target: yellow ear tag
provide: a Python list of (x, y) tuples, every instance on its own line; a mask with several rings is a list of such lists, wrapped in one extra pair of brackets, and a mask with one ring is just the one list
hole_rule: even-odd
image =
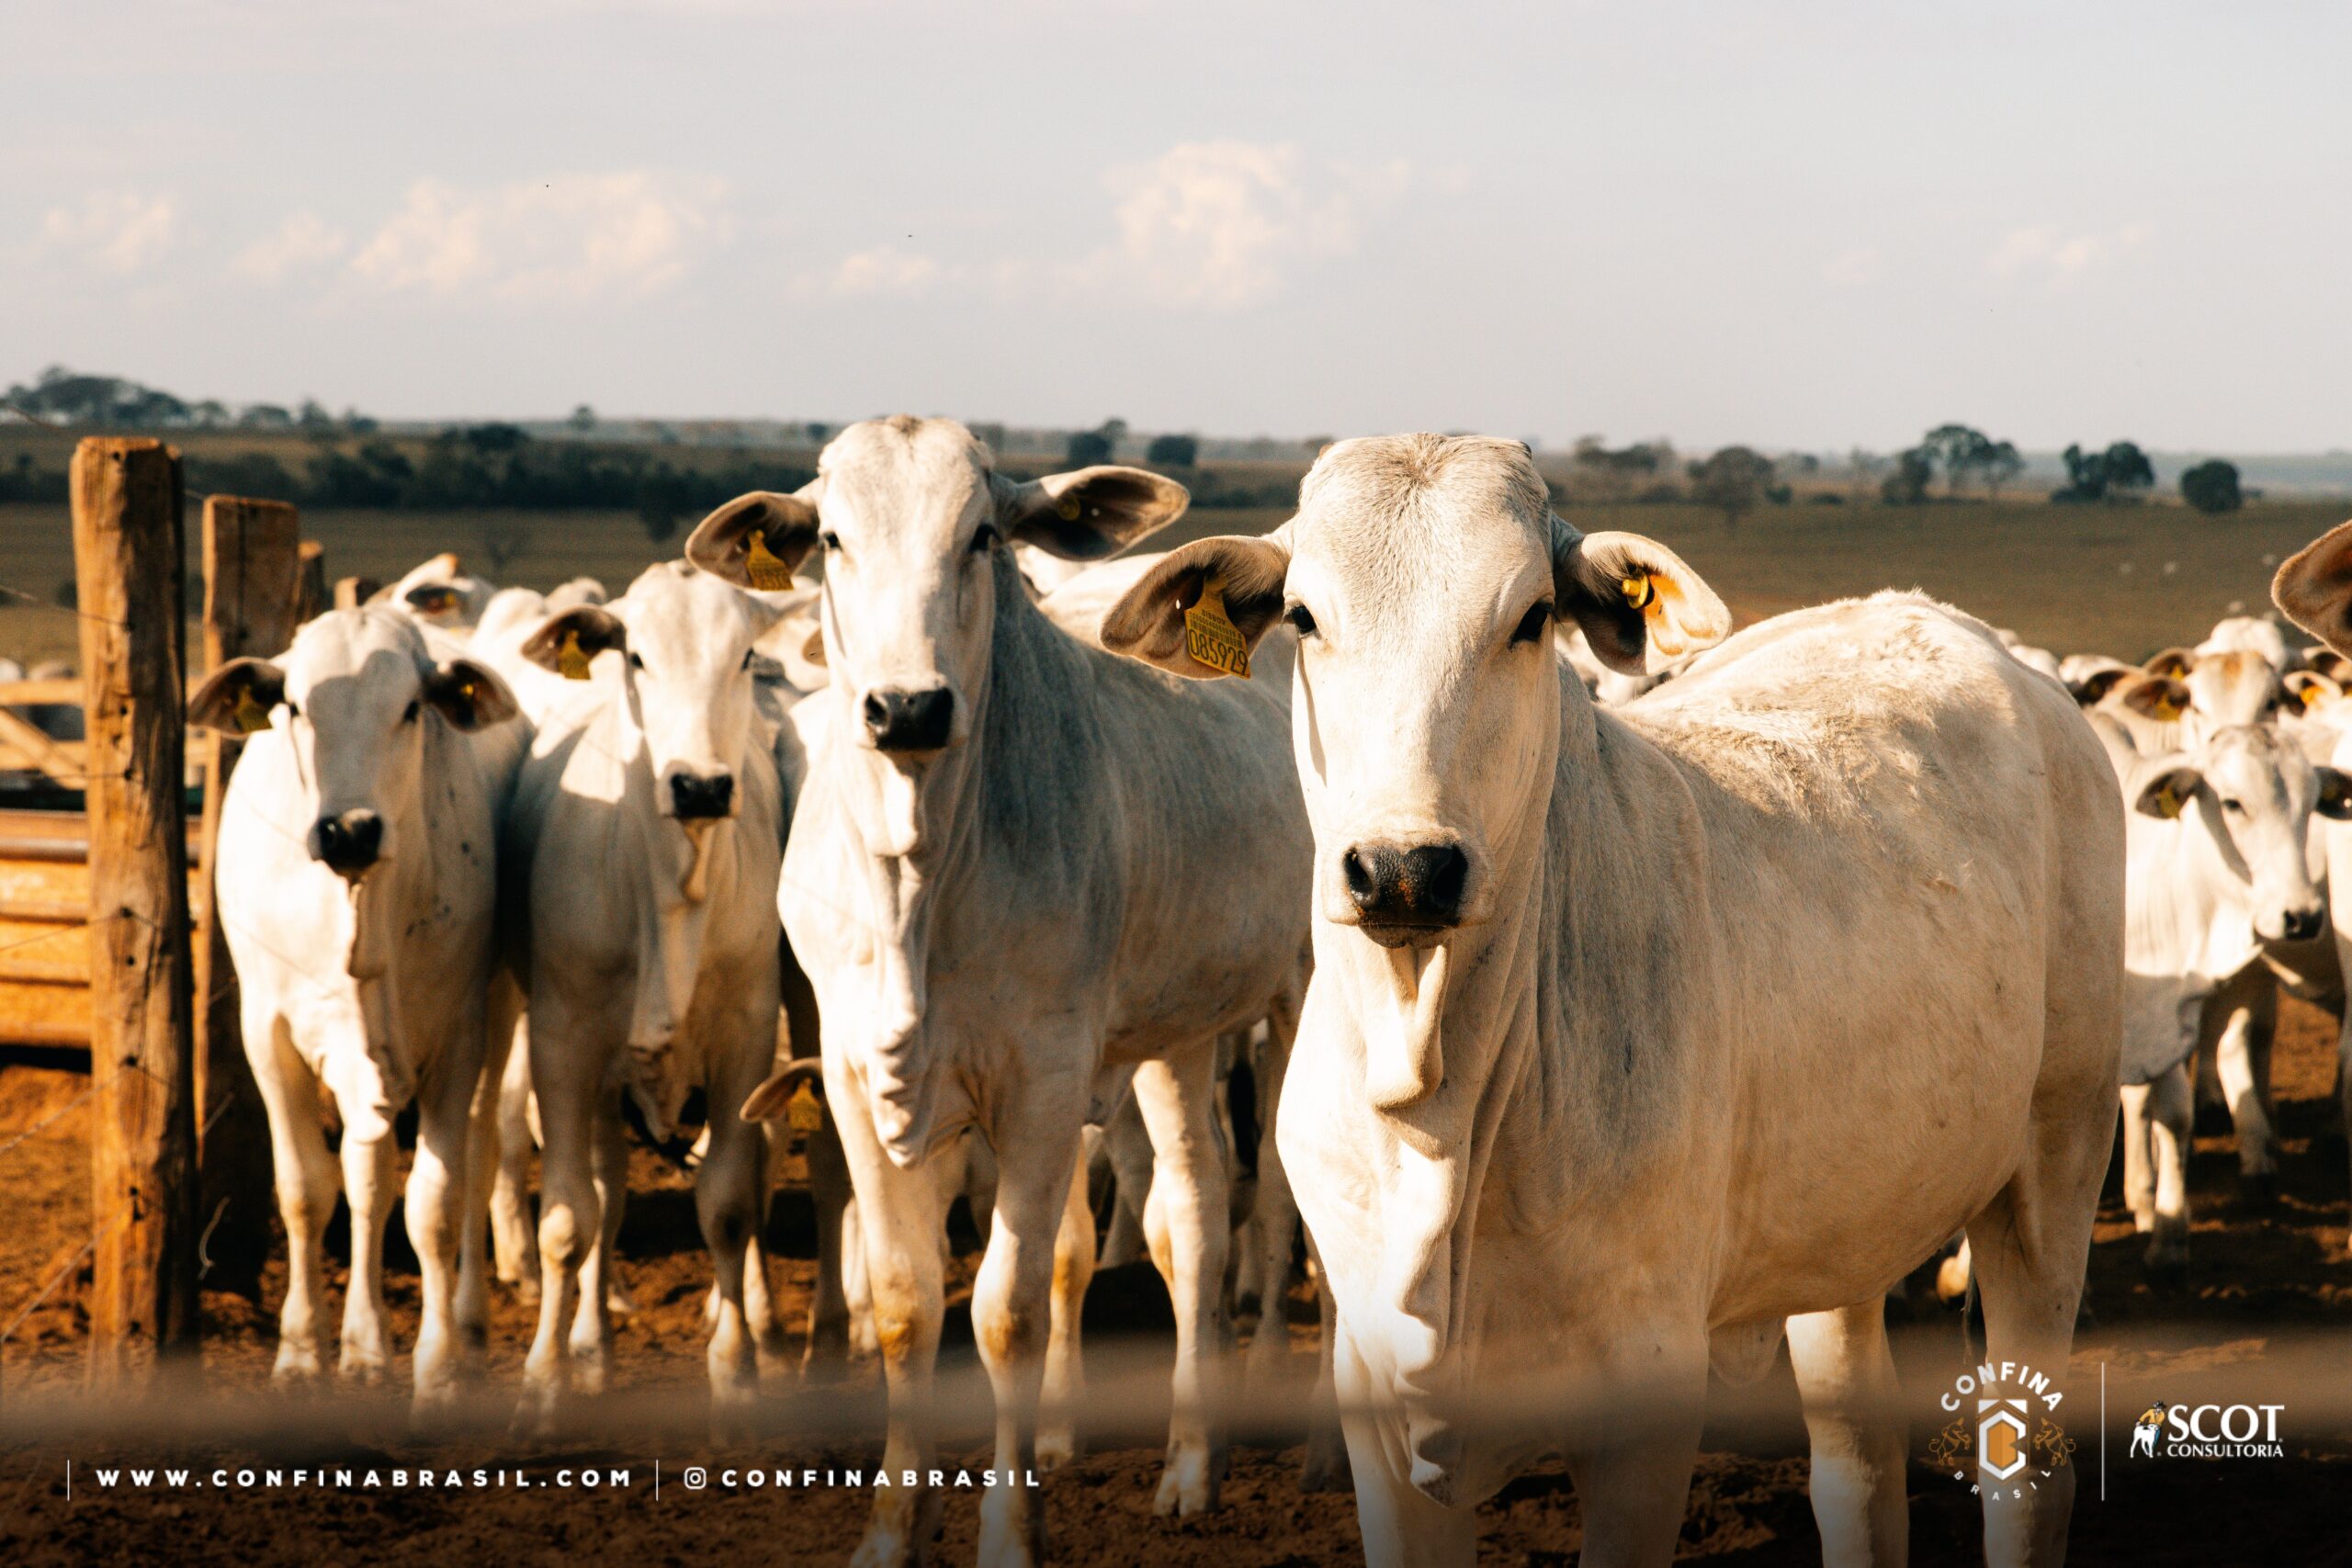
[(2308, 709), (2315, 705), (2321, 694), (2321, 690), (2315, 682), (2307, 682), (2299, 689), (2297, 695), (2301, 707)]
[(582, 649), (577, 629), (567, 629), (558, 655), (558, 670), (566, 680), (583, 681), (590, 679), (591, 661), (588, 654)]
[(789, 1098), (786, 1104), (786, 1122), (792, 1133), (812, 1134), (821, 1130), (823, 1117), (822, 1105), (805, 1078)]
[(766, 547), (764, 529), (754, 528), (749, 532), (745, 561), (746, 570), (753, 588), (765, 592), (783, 592), (792, 587), (792, 576), (788, 567)]
[(1078, 519), (1080, 510), (1080, 504), (1075, 494), (1066, 494), (1057, 502), (1057, 512), (1064, 521), (1074, 521)]
[(252, 734), (271, 728), (271, 712), (256, 700), (249, 687), (239, 691), (232, 716), (240, 733)]
[(1647, 573), (1621, 580), (1621, 588), (1629, 607), (1637, 610), (1645, 610), (1655, 597), (1655, 585)]
[(2184, 803), (2171, 783), (2167, 782), (2158, 791), (2154, 801), (2159, 817), (2167, 819), (2177, 818), (2181, 814)]
[(2183, 710), (2180, 705), (2172, 700), (2168, 695), (2158, 699), (2153, 705), (2154, 716), (2161, 721), (2169, 722), (2177, 720)]
[(1250, 678), (1249, 644), (1229, 619), (1223, 602), (1221, 579), (1211, 577), (1204, 581), (1199, 601), (1185, 611), (1187, 653), (1197, 662), (1226, 674)]

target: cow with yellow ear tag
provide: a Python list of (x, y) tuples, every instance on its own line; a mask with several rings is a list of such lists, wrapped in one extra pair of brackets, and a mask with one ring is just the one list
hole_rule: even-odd
[[(275, 1379), (305, 1382), (323, 1371), (323, 1235), (340, 1190), (350, 1205), (352, 1265), (339, 1339), (341, 1375), (368, 1382), (389, 1377), (395, 1364), (383, 1275), (385, 1228), (396, 1196), (394, 1122), (412, 1102), (419, 1112), (415, 1156), (404, 1195), (408, 1231), (421, 1267), (422, 1318), (413, 1360), (417, 1407), (437, 1413), (457, 1400), (465, 1377), (466, 1346), (484, 1330), (481, 1204), (467, 1202), (469, 1119), (490, 1047), (498, 833), (522, 750), (515, 699), (500, 676), (400, 610), (336, 610), (307, 623), (282, 656), (226, 661), (190, 697), (189, 723), (248, 740), (221, 805), (215, 899), (239, 982), (243, 1039), (268, 1117), (289, 1261)], [(343, 1124), (340, 1154), (329, 1151), (322, 1105), (330, 1096)]]
[[(1964, 1225), (1983, 1291), (1990, 1359), (2064, 1371), (2114, 1113), (2122, 927), (2122, 807), (2097, 739), (2063, 686), (2015, 660), (1984, 625), (1917, 595), (1889, 594), (1783, 615), (1741, 631), (1695, 567), (1652, 538), (1572, 527), (1520, 443), (1422, 434), (1340, 442), (1317, 457), (1292, 520), (1264, 538), (1205, 538), (1170, 551), (1104, 619), (1105, 646), (1194, 680), (1218, 676), (1190, 616), (1212, 593), (1246, 647), (1284, 624), (1297, 632), (1292, 755), (1313, 832), (1314, 968), (1293, 1057), (1276, 1141), (1338, 1306), (1335, 1359), (1366, 1557), (1380, 1568), (1474, 1562), (1479, 1506), (1538, 1452), (1565, 1451), (1577, 1478), (1589, 1561), (1664, 1564), (1677, 1549), (1710, 1373), (1760, 1375), (1785, 1331), (1814, 1440), (1812, 1498), (1832, 1561), (1904, 1559), (1906, 1458), (1883, 1323), (1884, 1290)], [(2053, 1562), (2063, 1554), (2074, 1472), (2063, 1469), (2030, 1497), (1986, 1505), (1989, 1561)], [(1619, 709), (1597, 705), (1555, 648), (1566, 622), (1608, 670), (1644, 676), (1687, 659), (1674, 680)], [(1466, 1417), (1500, 1401), (1535, 1422), (1487, 1427)]]
[[(2281, 564), (2273, 581), (2273, 600), (2287, 617), (2325, 645), (2306, 659), (2310, 668), (2342, 683), (2352, 671), (2352, 521), (2331, 530)], [(2352, 830), (2338, 826), (2325, 832), (2327, 871), (2331, 899), (2350, 896), (2341, 890), (2352, 889)], [(2341, 1103), (2347, 1125), (2352, 1125), (2352, 1009), (2347, 1010), (2339, 1027), (2337, 1076)], [(2338, 912), (2331, 920), (2340, 973), (2352, 974), (2352, 918)], [(2352, 726), (2338, 736), (2330, 760), (2335, 768), (2352, 775)]]

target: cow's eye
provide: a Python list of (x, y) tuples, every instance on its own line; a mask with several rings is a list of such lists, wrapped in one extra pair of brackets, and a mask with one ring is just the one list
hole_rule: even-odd
[(420, 701), (413, 698), (404, 710), (401, 720), (403, 724), (414, 722), (418, 717), (420, 713)]
[(633, 651), (628, 655), (628, 661), (630, 668), (637, 671), (642, 671), (645, 668), (644, 662), (639, 655)]
[(752, 669), (756, 653), (756, 649), (747, 649), (740, 668), (744, 671), (748, 671)]
[(1302, 604), (1295, 604), (1286, 608), (1283, 619), (1303, 637), (1316, 634), (1317, 623), (1311, 612)]
[(828, 553), (836, 551), (840, 548), (841, 541), (838, 534), (830, 530), (820, 532), (819, 540), (821, 548)]
[(2234, 814), (2243, 812), (2244, 808), (2242, 802), (2235, 798), (2224, 797), (2221, 803), (2225, 811)]
[(1531, 607), (1522, 617), (1512, 633), (1510, 640), (1514, 646), (1536, 642), (1544, 637), (1554, 616), (1555, 607), (1551, 601), (1542, 601)]
[(968, 547), (969, 552), (974, 555), (985, 555), (997, 540), (998, 531), (993, 525), (982, 525), (975, 533)]

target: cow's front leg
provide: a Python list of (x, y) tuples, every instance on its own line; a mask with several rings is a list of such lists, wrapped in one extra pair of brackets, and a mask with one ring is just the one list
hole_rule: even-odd
[(1255, 1271), (1259, 1290), (1258, 1314), (1246, 1365), (1246, 1379), (1254, 1397), (1262, 1397), (1281, 1387), (1291, 1362), (1286, 1300), (1299, 1216), (1275, 1140), (1276, 1117), (1291, 1047), (1290, 1036), (1276, 1018), (1269, 1017), (1267, 1041), (1256, 1055), (1253, 1068), (1258, 1122), (1257, 1189), (1248, 1234), (1258, 1251)]
[(564, 1331), (582, 1269), (603, 1224), (603, 1213), (592, 1170), (592, 1148), (604, 1102), (603, 1080), (608, 1055), (598, 1044), (551, 1027), (551, 1020), (536, 1021), (531, 1033), (532, 1074), (539, 1102), (544, 1145), (541, 1157), (542, 1198), (538, 1233), (541, 1292), (537, 1326), (525, 1366), (525, 1393), (518, 1422), (544, 1432), (551, 1427), (569, 1377)]
[(864, 1279), (888, 1390), (888, 1423), (882, 1465), (899, 1478), (912, 1472), (917, 1483), (877, 1488), (865, 1532), (853, 1559), (853, 1568), (896, 1568), (923, 1558), (937, 1527), (942, 1497), (928, 1483), (934, 1452), (932, 1404), (935, 1363), (944, 1313), (944, 1270), (940, 1239), (944, 1218), (939, 1182), (925, 1167), (903, 1170), (889, 1160), (876, 1139), (861, 1087), (828, 1061), (828, 1101), (841, 1111), (837, 1122), (857, 1199), (855, 1231), (848, 1245), (863, 1244)]
[(272, 1380), (282, 1384), (315, 1380), (321, 1373), (320, 1313), (323, 1289), (323, 1235), (331, 1220), (340, 1187), (340, 1171), (323, 1134), (323, 1111), (317, 1082), (294, 1049), (282, 1023), (256, 986), (246, 994), (242, 1021), (245, 1049), (265, 1106), (272, 1145), (276, 1193), (288, 1239), (288, 1284), (280, 1316), (280, 1340)]
[[(470, 1169), (469, 1136), (474, 1094), (481, 1077), (479, 1055), (471, 1051), (454, 1051), (426, 1083), (420, 1101), (417, 1145), (405, 1195), (406, 1225), (420, 1265), (422, 1315), (413, 1358), (415, 1404), (420, 1413), (446, 1408), (456, 1402), (459, 1389), (458, 1368), (464, 1346), (457, 1325), (461, 1244), (469, 1232), (468, 1174)], [(471, 1231), (472, 1250), (462, 1265), (472, 1271), (472, 1309), (480, 1311), (482, 1270), (481, 1233)]]
[[(756, 1352), (746, 1307), (747, 1262), (762, 1257), (753, 1243), (765, 1162), (765, 1144), (762, 1131), (732, 1115), (714, 1113), (710, 1119), (711, 1143), (695, 1178), (696, 1213), (715, 1269), (717, 1308), (707, 1349), (714, 1439), (724, 1442), (747, 1437), (750, 1413), (756, 1403), (759, 1385)], [(748, 1089), (739, 1089), (730, 1100), (723, 1091), (712, 1097), (714, 1105), (740, 1105)]]
[(627, 1298), (618, 1280), (616, 1247), (627, 1191), (628, 1145), (617, 1095), (607, 1093), (597, 1102), (591, 1160), (592, 1178), (600, 1211), (595, 1239), (581, 1269), (579, 1302), (570, 1334), (569, 1348), (574, 1385), (587, 1393), (602, 1392), (609, 1371), (611, 1314)]
[[(1663, 1568), (1672, 1560), (1686, 1508), (1703, 1423), (1707, 1352), (1703, 1332), (1642, 1338), (1614, 1348), (1594, 1381), (1598, 1430), (1579, 1433), (1564, 1446), (1586, 1521), (1581, 1562), (1590, 1568)], [(1628, 1306), (1631, 1323), (1657, 1322), (1657, 1310)]]
[(538, 1255), (529, 1201), (531, 1159), (537, 1142), (533, 1126), (528, 1020), (518, 1020), (514, 1024), (505, 1065), (495, 1084), (496, 1165), (491, 1192), (491, 1223), (498, 1279), (514, 1289), (519, 1299), (532, 1303), (539, 1296)]
[(2154, 1228), (2146, 1256), (2146, 1266), (2153, 1274), (2167, 1277), (2184, 1274), (2188, 1267), (2190, 1223), (2186, 1188), (2186, 1172), (2191, 1144), (2193, 1086), (2186, 1062), (2159, 1076), (2149, 1087), (2147, 1104), (2151, 1142), (2154, 1152)]
[(972, 1308), (975, 1337), (991, 1384), (997, 1414), (993, 1465), (1000, 1482), (982, 1497), (978, 1562), (1014, 1568), (1038, 1561), (1044, 1546), (1043, 1509), (1029, 1482), (1035, 1466), (1035, 1433), (1046, 1346), (1053, 1324), (1056, 1254), (1075, 1189), (1084, 1104), (1082, 1083), (1064, 1097), (1041, 1092), (999, 1120), (994, 1137), (1006, 1155), (999, 1168), (989, 1241), (974, 1284)]
[(1080, 1153), (1069, 1187), (1055, 1245), (1051, 1301), (1051, 1321), (1042, 1395), (1041, 1423), (1035, 1449), (1040, 1471), (1057, 1470), (1073, 1461), (1080, 1451), (1077, 1422), (1084, 1387), (1080, 1330), (1084, 1302), (1094, 1271), (1096, 1252), (1094, 1221), (1088, 1197), (1086, 1145), (1099, 1139), (1099, 1131), (1088, 1128), (1081, 1135)]
[(2278, 1194), (2277, 1138), (2272, 1119), (2269, 1088), (2270, 1055), (2275, 1030), (2276, 991), (2233, 1010), (2214, 1048), (2215, 1073), (2231, 1114), (2237, 1141), (2241, 1188), (2247, 1197), (2260, 1203), (2274, 1201)]
[(1154, 1149), (1153, 1179), (1144, 1220), (1153, 1258), (1168, 1287), (1178, 1327), (1173, 1403), (1167, 1466), (1154, 1503), (1156, 1513), (1189, 1516), (1216, 1509), (1226, 1454), (1215, 1409), (1224, 1392), (1221, 1380), (1227, 1331), (1223, 1310), (1223, 1283), (1230, 1240), (1227, 1163), (1215, 1119), (1214, 1037), (1207, 1037), (1136, 1068), (1135, 1096)]
[[(808, 1179), (816, 1219), (817, 1265), (802, 1365), (803, 1380), (817, 1381), (838, 1377), (846, 1367), (850, 1354), (851, 1310), (846, 1287), (853, 1249), (859, 1246), (849, 1215), (854, 1198), (839, 1134), (828, 1108), (818, 1129), (809, 1134), (806, 1150)], [(854, 1259), (862, 1274), (863, 1258)]]
[(345, 1134), (341, 1152), (350, 1217), (351, 1268), (343, 1324), (339, 1372), (369, 1384), (382, 1381), (391, 1358), (383, 1287), (383, 1243), (393, 1199), (397, 1141), (389, 1127), (381, 1137), (363, 1141)]
[(1425, 1495), (1411, 1483), (1412, 1461), (1403, 1416), (1344, 1330), (1332, 1347), (1335, 1382), (1341, 1406), (1348, 1467), (1351, 1473), (1367, 1568), (1470, 1568), (1476, 1560), (1476, 1519), (1475, 1509), (1446, 1506)]
[(1907, 1500), (1905, 1489), (1905, 1428), (1885, 1331), (1883, 1300), (1876, 1297), (1852, 1307), (1791, 1317), (1786, 1324), (1787, 1341), (1811, 1439), (1810, 1497), (1822, 1539), (1825, 1568), (1860, 1568), (1907, 1562)]

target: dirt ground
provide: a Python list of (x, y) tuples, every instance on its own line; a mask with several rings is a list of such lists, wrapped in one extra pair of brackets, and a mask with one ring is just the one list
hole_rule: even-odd
[[(410, 1432), (394, 1383), (367, 1404), (308, 1405), (267, 1392), (284, 1264), (270, 1263), (259, 1302), (206, 1292), (205, 1394), (145, 1415), (69, 1402), (79, 1380), (86, 1267), (70, 1268), (87, 1235), (85, 1077), (19, 1060), (0, 1068), (0, 1327), (61, 1269), (64, 1280), (0, 1343), (0, 1562), (684, 1563), (723, 1556), (787, 1563), (846, 1562), (871, 1499), (863, 1489), (688, 1488), (685, 1467), (872, 1465), (879, 1403), (870, 1369), (836, 1386), (806, 1388), (789, 1363), (766, 1373), (773, 1431), (747, 1447), (718, 1449), (702, 1437), (705, 1263), (684, 1174), (649, 1149), (638, 1149), (619, 1267), (638, 1309), (618, 1323), (613, 1387), (582, 1407), (586, 1435), (544, 1442), (507, 1437), (495, 1420), (435, 1443)], [(2334, 1021), (2292, 1002), (2284, 1012), (2274, 1076), (2284, 1135), (2283, 1191), (2274, 1207), (2241, 1201), (2226, 1116), (2207, 1111), (2192, 1170), (2195, 1264), (2185, 1286), (2151, 1286), (2112, 1176), (2091, 1263), (2093, 1319), (2076, 1338), (2076, 1563), (2352, 1563), (2352, 1258), (2346, 1258), (2346, 1162), (2333, 1108)], [(1147, 1265), (1101, 1275), (1087, 1310), (1090, 1370), (1102, 1416), (1090, 1455), (1044, 1483), (1048, 1526), (1057, 1559), (1076, 1563), (1309, 1565), (1361, 1561), (1351, 1498), (1300, 1491), (1297, 1424), (1237, 1443), (1221, 1513), (1184, 1522), (1152, 1517), (1166, 1364), (1166, 1302)], [(1679, 1560), (1727, 1566), (1818, 1562), (1795, 1397), (1784, 1361), (1757, 1392), (1720, 1401), (1690, 1501)], [(1935, 1302), (1920, 1275), (1911, 1308), (1891, 1307), (1913, 1417), (1912, 1560), (1932, 1565), (1979, 1562), (1977, 1501), (1925, 1460), (1933, 1396), (1970, 1364), (1958, 1313)], [(2130, 1414), (2157, 1398), (2283, 1399), (2287, 1457), (2275, 1460), (2126, 1461)], [(448, 1466), (525, 1472), (532, 1488), (107, 1487), (96, 1475), (113, 1465), (214, 1467)], [(1556, 1463), (1515, 1481), (1482, 1510), (1482, 1561), (1543, 1565), (1573, 1561), (1582, 1538), (1574, 1488)], [(769, 1225), (777, 1280), (796, 1340), (813, 1276), (813, 1230), (806, 1195), (787, 1181)], [(481, 1401), (494, 1412), (516, 1385), (533, 1310), (499, 1291)], [(943, 1366), (971, 1368), (967, 1298), (974, 1237), (962, 1229)], [(395, 1215), (389, 1285), (400, 1346), (414, 1335), (417, 1280)], [(949, 1494), (939, 1560), (972, 1559), (978, 1494)], [(1299, 1389), (1312, 1364), (1314, 1307), (1303, 1290), (1287, 1305)], [(629, 1484), (591, 1491), (554, 1485), (559, 1469), (625, 1466)], [(985, 1427), (955, 1422), (945, 1462), (986, 1463)], [(338, 1220), (331, 1271), (339, 1306), (344, 1235)], [(2103, 1437), (2087, 1399), (2108, 1380)]]

